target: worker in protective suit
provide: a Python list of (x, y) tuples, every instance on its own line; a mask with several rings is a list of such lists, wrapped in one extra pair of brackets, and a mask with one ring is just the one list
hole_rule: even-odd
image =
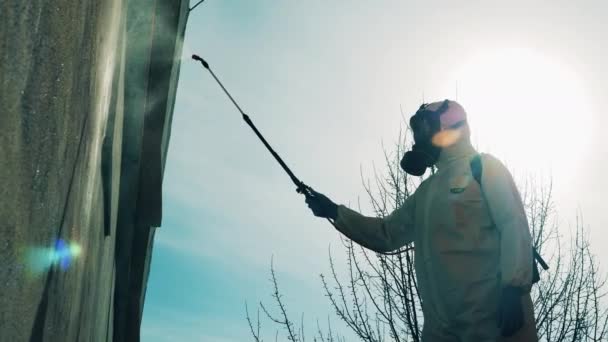
[(367, 217), (342, 205), (338, 205), (322, 194), (315, 192), (305, 200), (316, 216), (333, 219), (337, 229), (357, 243), (377, 252), (392, 251), (414, 241), (415, 255), (415, 266), (424, 317), (423, 342), (538, 341), (530, 292), (532, 281), (533, 259), (531, 237), (521, 198), (510, 173), (500, 161), (488, 154), (482, 154), (481, 159), (484, 170), (479, 183), (472, 177), (471, 160), (479, 155), (470, 143), (470, 132), (464, 109), (456, 102), (447, 100), (422, 106), (410, 120), (415, 144), (404, 156), (400, 165), (409, 174), (421, 176), (428, 167), (436, 166), (436, 172), (426, 179), (400, 208), (383, 218)]

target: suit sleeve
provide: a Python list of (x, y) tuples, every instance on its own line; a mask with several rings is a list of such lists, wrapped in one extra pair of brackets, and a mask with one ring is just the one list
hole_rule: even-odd
[(522, 200), (511, 174), (501, 162), (492, 156), (485, 156), (484, 161), (482, 179), (482, 186), (490, 212), (496, 226), (500, 233), (500, 248), (501, 254), (500, 267), (502, 286), (528, 287), (532, 281), (532, 267), (533, 263), (532, 240), (527, 219)]
[(407, 199), (403, 205), (384, 218), (372, 217), (368, 217), (361, 214), (342, 205), (338, 206), (338, 215), (335, 224), (339, 231), (357, 243), (367, 248), (377, 252), (386, 252), (395, 250), (413, 241), (415, 236), (414, 227), (414, 211), (415, 205), (414, 194)]

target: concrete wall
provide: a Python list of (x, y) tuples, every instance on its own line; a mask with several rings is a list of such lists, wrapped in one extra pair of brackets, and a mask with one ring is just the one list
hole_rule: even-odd
[[(161, 221), (161, 183), (178, 75), (182, 41), (187, 19), (187, 1), (156, 0), (52, 1), (33, 0), (27, 1), (10, 0), (0, 2), (0, 202), (0, 341), (138, 341), (154, 231)], [(69, 267), (49, 263), (45, 268), (32, 260), (43, 251), (51, 251), (57, 239), (79, 244), (82, 250)]]

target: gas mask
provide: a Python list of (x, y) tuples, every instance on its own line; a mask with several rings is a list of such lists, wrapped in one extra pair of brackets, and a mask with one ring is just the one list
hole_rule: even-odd
[(402, 159), (400, 164), (402, 169), (407, 173), (414, 176), (422, 176), (425, 172), (427, 168), (433, 166), (438, 160), (441, 148), (433, 144), (433, 136), (442, 130), (440, 116), (448, 110), (449, 105), (449, 101), (445, 100), (438, 109), (433, 111), (428, 108), (428, 104), (423, 104), (410, 120), (410, 126), (413, 132), (414, 138), (414, 144), (411, 151), (407, 151)]

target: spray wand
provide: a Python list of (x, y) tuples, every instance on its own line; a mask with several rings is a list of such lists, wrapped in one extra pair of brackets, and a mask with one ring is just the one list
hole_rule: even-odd
[(296, 186), (296, 192), (303, 194), (308, 198), (313, 196), (311, 188), (296, 177), (294, 174), (282, 159), (274, 150), (259, 131), (253, 123), (250, 118), (240, 107), (211, 69), (206, 61), (194, 53), (191, 58), (201, 63), (205, 69), (207, 69), (229, 98), (239, 111), (241, 114), (243, 119), (255, 133), (269, 151), (288, 175)]
[[(201, 63), (204, 68), (208, 70), (213, 77), (241, 114), (243, 119), (255, 133), (288, 175), (296, 186), (296, 191), (302, 194), (307, 198), (313, 198), (314, 196), (312, 188), (307, 185), (297, 178), (281, 158), (274, 150), (255, 126), (248, 115), (244, 112), (211, 69), (208, 63), (198, 55), (193, 54), (192, 59)], [(413, 249), (413, 247), (409, 247), (393, 252), (380, 252), (376, 251), (376, 253), (384, 255), (395, 255), (403, 253)], [(338, 229), (334, 221), (327, 217), (328, 222)]]

